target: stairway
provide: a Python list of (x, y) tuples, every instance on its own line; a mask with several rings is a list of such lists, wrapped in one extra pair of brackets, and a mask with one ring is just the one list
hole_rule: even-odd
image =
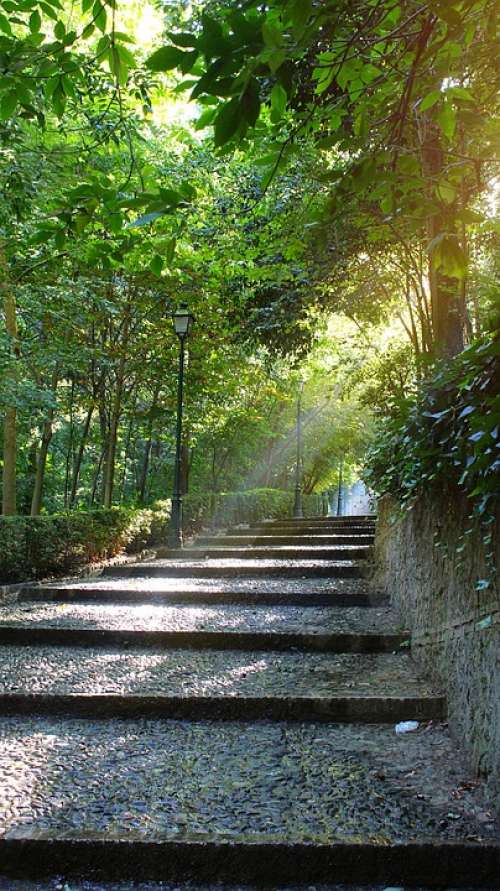
[[(72, 889), (129, 889), (132, 885), (102, 884), (123, 881), (181, 882), (190, 878), (189, 888), (208, 891), (205, 883), (260, 884), (278, 888), (317, 883), (340, 890), (339, 882), (358, 883), (356, 887), (495, 888), (500, 870), (499, 831), (444, 725), (446, 706), (442, 693), (416, 671), (410, 656), (408, 637), (387, 603), (363, 578), (363, 564), (374, 538), (372, 517), (269, 521), (202, 538), (181, 553), (160, 549), (158, 559), (111, 567), (93, 579), (23, 587), (18, 601), (0, 611), (0, 890), (36, 891), (56, 888), (54, 876), (70, 877)], [(395, 734), (396, 722), (418, 720), (415, 732)], [(46, 876), (46, 885), (29, 884)]]

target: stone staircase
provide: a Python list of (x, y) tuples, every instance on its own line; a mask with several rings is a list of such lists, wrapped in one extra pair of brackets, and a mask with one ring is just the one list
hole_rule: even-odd
[[(71, 888), (127, 890), (131, 884), (101, 884), (144, 880), (166, 883), (190, 880), (189, 888), (208, 891), (206, 883), (223, 882), (229, 887), (253, 884), (292, 888), (312, 882), (340, 890), (339, 881), (371, 889), (379, 883), (411, 887), (496, 888), (500, 871), (498, 829), (484, 801), (480, 785), (471, 776), (445, 729), (446, 704), (441, 692), (419, 674), (411, 660), (408, 637), (386, 601), (363, 579), (363, 564), (373, 540), (372, 517), (272, 521), (200, 538), (182, 553), (160, 549), (157, 559), (111, 567), (92, 579), (23, 587), (16, 603), (1, 608), (0, 627), (0, 888), (51, 889), (58, 874), (71, 879)], [(420, 723), (415, 732), (396, 735), (395, 723), (412, 719)], [(45, 876), (46, 884), (28, 884)]]

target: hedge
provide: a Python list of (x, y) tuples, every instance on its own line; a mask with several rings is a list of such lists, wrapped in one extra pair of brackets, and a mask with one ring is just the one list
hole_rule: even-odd
[[(96, 561), (110, 558), (124, 552), (137, 553), (146, 547), (165, 542), (170, 514), (170, 501), (156, 502), (151, 509), (137, 509), (120, 507), (42, 516), (34, 518), (24, 516), (0, 517), (0, 584), (42, 578), (55, 574), (73, 572)], [(293, 503), (293, 494), (279, 490), (261, 489), (237, 493), (191, 495), (184, 497), (184, 530), (188, 535), (198, 531), (205, 522), (223, 526), (291, 515)], [(320, 512), (320, 499), (316, 496), (304, 496), (304, 514), (310, 515)]]

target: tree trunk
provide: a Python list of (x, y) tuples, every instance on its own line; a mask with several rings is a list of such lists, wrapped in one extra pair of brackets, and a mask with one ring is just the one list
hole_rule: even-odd
[(74, 378), (72, 378), (71, 385), (69, 419), (69, 429), (68, 444), (66, 452), (64, 491), (64, 506), (66, 510), (68, 506), (71, 466), (73, 461), (74, 443), (74, 401), (75, 385)]
[[(47, 459), (49, 447), (53, 432), (53, 428), (54, 408), (50, 408), (48, 412), (42, 428), (42, 434), (38, 456), (31, 506), (30, 516), (34, 517), (39, 515), (42, 506), (43, 488)], [(58, 370), (53, 372), (51, 384), (51, 389), (55, 399), (59, 375)]]
[[(452, 356), (461, 351), (464, 345), (461, 301), (459, 280), (443, 274), (436, 264), (436, 252), (432, 251), (429, 258), (429, 286), (430, 290), (434, 349), (435, 354), (439, 357)], [(429, 199), (436, 201), (434, 190), (444, 173), (444, 160), (440, 134), (427, 120), (426, 125), (426, 133), (422, 147), (422, 165), (423, 173), (429, 187)], [(447, 230), (441, 212), (432, 214), (428, 219), (427, 226), (429, 243)]]
[(94, 410), (94, 405), (92, 405), (87, 412), (82, 433), (73, 471), (73, 474), (71, 490), (69, 501), (69, 507), (72, 508), (75, 504), (80, 473), (85, 449), (89, 433), (90, 425)]
[[(3, 469), (2, 492), (2, 511), (4, 515), (13, 515), (17, 513), (16, 498), (16, 470), (17, 448), (17, 410), (14, 403), (6, 407), (4, 416), (3, 429)], [(5, 373), (7, 379), (15, 392), (17, 381), (17, 361), (19, 357), (19, 344), (15, 298), (9, 286), (7, 261), (3, 249), (0, 248), (0, 290), (2, 294), (2, 302), (5, 321), (5, 328), (11, 342), (11, 361)]]
[(52, 419), (53, 413), (51, 410), (50, 417), (44, 422), (42, 436), (39, 448), (30, 514), (33, 517), (39, 516), (42, 505), (43, 487), (47, 459), (49, 447), (52, 436)]
[(127, 477), (127, 469), (129, 461), (131, 443), (132, 439), (132, 434), (135, 418), (135, 408), (137, 400), (137, 395), (134, 400), (130, 417), (124, 451), (124, 457), (122, 478), (120, 488), (120, 494), (119, 498), (120, 504), (124, 501)]
[(120, 380), (117, 385), (115, 400), (111, 416), (107, 448), (105, 467), (103, 506), (108, 509), (112, 506), (114, 485), (115, 465), (118, 429), (121, 411), (122, 383)]
[(343, 504), (342, 492), (343, 486), (343, 458), (342, 456), (339, 463), (338, 482), (338, 486), (337, 509), (337, 516), (342, 516)]
[(89, 503), (91, 508), (94, 504), (102, 466), (105, 455), (105, 447), (103, 447), (100, 456), (98, 464), (95, 472), (94, 477)]
[(152, 435), (154, 423), (154, 411), (157, 405), (160, 388), (158, 385), (154, 391), (149, 415), (145, 448), (141, 470), (138, 487), (139, 503), (144, 504), (146, 492), (146, 488), (152, 445)]

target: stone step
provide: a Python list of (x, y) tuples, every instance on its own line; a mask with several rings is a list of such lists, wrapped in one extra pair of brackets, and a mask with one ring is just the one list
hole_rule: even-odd
[(0, 773), (4, 805), (0, 818), (0, 861), (3, 875), (21, 877), (64, 875), (67, 881), (87, 874), (95, 880), (138, 880), (231, 882), (260, 883), (275, 887), (331, 881), (414, 887), (422, 883), (449, 889), (494, 886), (498, 874), (500, 854), (495, 825), (487, 819), (481, 794), (441, 725), (398, 737), (392, 727), (322, 724), (177, 722), (12, 718), (0, 721)]
[(295, 534), (278, 535), (270, 534), (256, 536), (251, 534), (200, 536), (196, 539), (195, 546), (199, 548), (208, 547), (247, 546), (286, 545), (291, 546), (355, 545), (360, 546), (373, 544), (374, 536), (370, 534), (363, 535), (341, 534), (330, 535), (326, 534), (308, 535)]
[(368, 545), (346, 545), (340, 546), (305, 545), (298, 543), (292, 547), (273, 544), (265, 547), (260, 547), (251, 545), (246, 547), (226, 547), (220, 544), (209, 548), (199, 547), (197, 542), (196, 546), (185, 548), (180, 551), (164, 547), (158, 547), (156, 551), (158, 559), (170, 559), (176, 562), (180, 560), (196, 561), (210, 559), (255, 560), (259, 559), (270, 560), (330, 560), (334, 561), (366, 559), (370, 549)]
[(284, 525), (300, 527), (302, 525), (308, 525), (317, 529), (330, 526), (340, 526), (344, 527), (355, 526), (364, 526), (368, 525), (375, 526), (376, 522), (376, 518), (372, 517), (352, 517), (322, 517), (318, 518), (310, 517), (297, 518), (285, 517), (259, 520), (255, 522), (255, 525), (263, 525), (270, 526), (283, 524)]
[(267, 632), (263, 633), (233, 631), (229, 632), (209, 631), (151, 631), (120, 629), (59, 628), (46, 626), (22, 627), (3, 625), (0, 629), (0, 645), (21, 645), (27, 647), (34, 645), (77, 647), (133, 647), (165, 649), (199, 649), (261, 651), (287, 651), (291, 649), (307, 652), (362, 653), (393, 652), (408, 644), (409, 635), (398, 634), (352, 634)]
[(376, 523), (376, 515), (369, 515), (330, 516), (307, 516), (299, 518), (291, 517), (284, 517), (261, 520), (260, 522), (268, 524), (279, 523), (281, 522), (291, 524), (309, 523), (313, 525), (338, 524), (342, 524), (347, 525), (351, 524)]
[(60, 716), (97, 719), (132, 718), (181, 720), (238, 721), (258, 722), (263, 721), (307, 721), (343, 723), (392, 723), (410, 720), (422, 722), (445, 719), (446, 714), (445, 697), (433, 696), (388, 696), (384, 697), (364, 696), (299, 697), (261, 696), (222, 697), (210, 696), (157, 696), (77, 693), (69, 694), (51, 694), (13, 693), (0, 695), (0, 716)]
[(374, 526), (365, 526), (325, 527), (320, 530), (316, 527), (308, 525), (302, 526), (293, 526), (280, 524), (275, 526), (264, 524), (257, 524), (250, 526), (237, 526), (231, 527), (226, 530), (227, 534), (233, 535), (244, 534), (275, 535), (275, 534), (296, 536), (311, 535), (315, 536), (320, 534), (343, 535), (357, 535), (374, 534)]
[(316, 579), (318, 590), (300, 590), (290, 584), (300, 579), (247, 579), (229, 580), (225, 588), (219, 582), (211, 588), (202, 585), (200, 579), (182, 579), (183, 583), (190, 582), (191, 588), (183, 588), (178, 584), (163, 588), (168, 581), (176, 583), (175, 579), (154, 578), (144, 579), (139, 576), (134, 578), (62, 585), (27, 586), (19, 594), (19, 603), (32, 600), (40, 602), (73, 603), (117, 603), (199, 605), (229, 605), (278, 606), (283, 607), (298, 606), (306, 608), (330, 607), (345, 608), (353, 607), (370, 608), (388, 605), (388, 598), (380, 593), (371, 593), (361, 590), (357, 591), (319, 587), (319, 582), (328, 582), (328, 579)]
[(233, 559), (220, 557), (209, 560), (194, 560), (190, 559), (168, 560), (158, 559), (152, 562), (145, 562), (108, 567), (103, 572), (104, 577), (131, 578), (187, 578), (233, 578), (242, 577), (253, 578), (257, 577), (289, 579), (296, 578), (361, 578), (361, 571), (357, 562), (349, 560), (295, 559)]
[(407, 654), (340, 654), (309, 652), (306, 660), (300, 651), (285, 652), (271, 651), (132, 649), (33, 645), (29, 648), (3, 644), (0, 648), (0, 714), (65, 714), (108, 717), (129, 716), (256, 720), (384, 721), (441, 719), (445, 714), (445, 702), (440, 692), (420, 677)]
[(3, 607), (0, 613), (0, 635), (18, 628), (32, 636), (43, 629), (104, 632), (115, 631), (122, 633), (132, 632), (159, 633), (223, 633), (235, 638), (241, 633), (252, 634), (258, 637), (273, 634), (280, 636), (294, 635), (321, 636), (327, 635), (338, 636), (345, 640), (355, 635), (372, 639), (395, 634), (397, 638), (405, 635), (393, 610), (387, 607), (369, 609), (354, 607), (343, 608), (290, 606), (200, 605), (166, 605), (138, 604), (126, 605), (114, 603), (56, 603), (35, 601)]

